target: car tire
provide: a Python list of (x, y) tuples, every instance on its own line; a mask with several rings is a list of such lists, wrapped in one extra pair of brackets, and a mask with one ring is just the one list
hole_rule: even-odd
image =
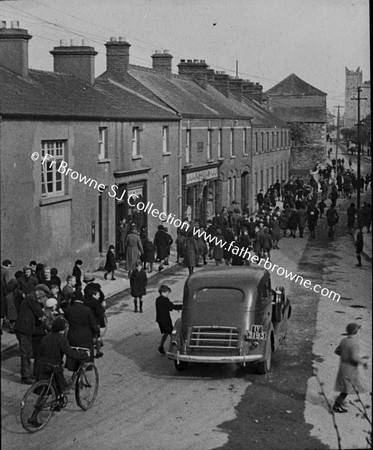
[(174, 362), (176, 370), (179, 371), (185, 371), (188, 367), (188, 362), (184, 361), (181, 361), (177, 362), (176, 359)]
[(272, 352), (272, 346), (270, 340), (267, 344), (266, 353), (266, 357), (264, 361), (259, 362), (256, 366), (256, 370), (258, 374), (267, 374), (270, 370), (271, 366)]

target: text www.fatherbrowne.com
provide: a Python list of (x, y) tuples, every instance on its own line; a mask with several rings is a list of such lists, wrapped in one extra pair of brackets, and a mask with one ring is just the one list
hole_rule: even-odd
[(263, 267), (269, 271), (277, 273), (277, 275), (282, 276), (303, 286), (307, 289), (312, 290), (316, 293), (338, 302), (340, 299), (340, 294), (337, 293), (326, 288), (322, 288), (318, 283), (313, 285), (311, 281), (278, 265), (271, 262), (268, 258), (261, 258), (254, 253), (251, 253), (248, 248), (242, 248), (237, 246), (235, 240), (229, 243), (224, 240), (206, 233), (205, 230), (194, 227), (193, 230), (193, 235), (203, 239), (207, 242), (215, 246), (219, 246), (224, 249), (231, 252), (234, 255), (255, 263), (259, 265), (263, 264)]

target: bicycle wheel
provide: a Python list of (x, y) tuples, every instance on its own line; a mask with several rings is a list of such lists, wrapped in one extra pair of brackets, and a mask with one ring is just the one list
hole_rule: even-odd
[(75, 386), (75, 395), (76, 401), (79, 407), (84, 410), (87, 410), (92, 407), (93, 404), (98, 392), (99, 383), (99, 379), (97, 367), (91, 362), (83, 364), (83, 365), (79, 372)]
[(53, 413), (56, 403), (57, 395), (55, 387), (47, 380), (44, 380), (37, 382), (28, 389), (21, 402), (21, 413), (20, 411), (21, 423), (25, 430), (31, 433), (41, 430), (49, 421)]

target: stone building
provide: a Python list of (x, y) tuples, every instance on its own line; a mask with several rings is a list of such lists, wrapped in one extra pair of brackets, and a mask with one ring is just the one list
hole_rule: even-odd
[[(177, 211), (177, 198), (173, 194), (177, 189), (179, 176), (177, 172), (180, 118), (172, 108), (148, 100), (143, 96), (108, 81), (96, 83), (94, 77), (94, 60), (96, 53), (91, 46), (63, 43), (51, 51), (54, 58), (54, 72), (33, 70), (28, 67), (28, 44), (31, 36), (15, 22), (12, 28), (0, 28), (0, 89), (1, 205), (1, 254), (11, 260), (18, 269), (33, 259), (58, 268), (62, 277), (70, 272), (76, 259), (83, 259), (85, 270), (97, 268), (109, 245), (115, 243), (118, 221), (124, 218), (148, 227), (153, 236), (160, 219), (145, 212), (141, 213), (128, 203), (129, 196), (136, 194), (145, 204), (149, 198), (166, 211)], [(43, 161), (47, 153), (51, 159)]]
[(365, 99), (360, 101), (360, 116), (361, 120), (371, 113), (371, 98), (370, 81), (363, 82), (363, 73), (359, 66), (356, 70), (357, 71), (349, 70), (346, 66), (345, 71), (346, 80), (345, 81), (345, 100), (344, 123), (344, 128), (352, 128), (356, 125), (358, 118), (358, 113), (357, 90), (358, 86), (362, 88), (360, 96)]

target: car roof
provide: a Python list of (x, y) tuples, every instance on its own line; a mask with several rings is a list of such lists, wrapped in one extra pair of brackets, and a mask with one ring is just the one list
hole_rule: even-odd
[(188, 278), (185, 287), (189, 290), (197, 290), (208, 287), (215, 288), (233, 288), (237, 287), (245, 289), (251, 289), (256, 288), (261, 279), (266, 275), (269, 277), (268, 271), (258, 266), (220, 266), (213, 269), (199, 271)]

